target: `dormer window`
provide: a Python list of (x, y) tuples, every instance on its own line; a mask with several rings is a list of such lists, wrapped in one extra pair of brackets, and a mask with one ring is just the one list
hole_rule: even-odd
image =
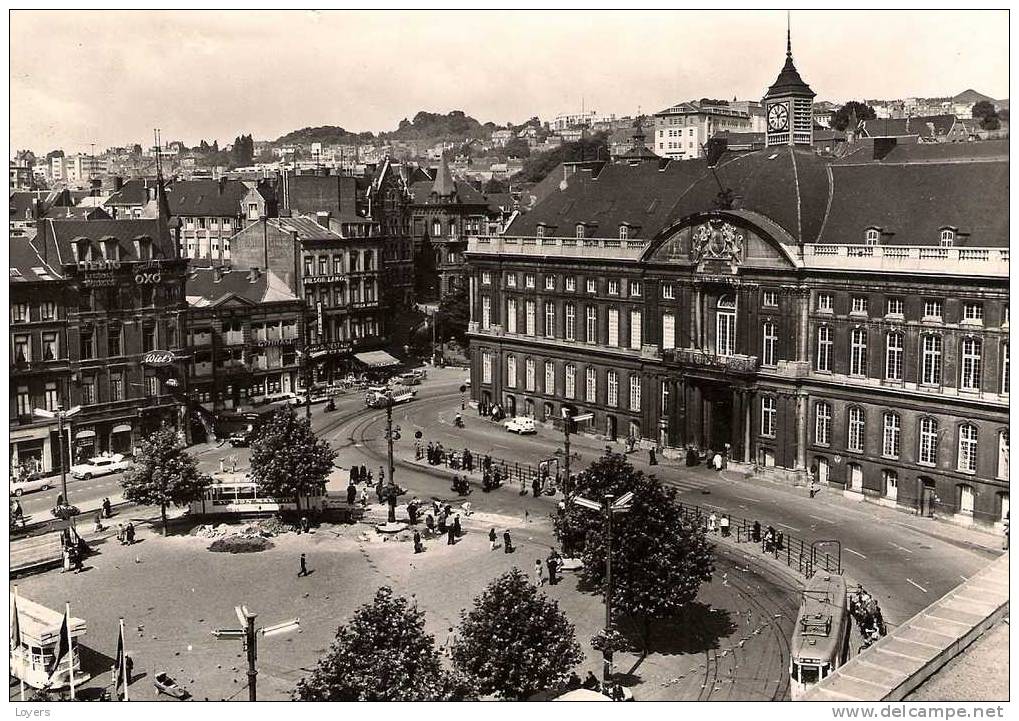
[(91, 260), (91, 248), (89, 240), (85, 238), (80, 238), (73, 243), (73, 247), (76, 261), (79, 262)]
[(134, 240), (136, 257), (138, 261), (150, 260), (152, 257), (152, 244), (151, 239), (145, 237), (141, 237)]
[(539, 223), (536, 227), (536, 237), (540, 239), (545, 237), (545, 233), (546, 229), (545, 225)]
[(953, 247), (956, 235), (956, 231), (951, 228), (942, 228), (940, 234), (940, 247), (946, 248)]
[(878, 245), (880, 237), (880, 230), (876, 228), (868, 228), (865, 232), (865, 245)]
[(627, 240), (629, 236), (629, 227), (624, 224), (619, 226), (619, 240)]
[(585, 227), (583, 223), (578, 223), (576, 226), (576, 238), (581, 239), (585, 238)]
[(102, 241), (103, 255), (104, 259), (111, 261), (115, 261), (119, 260), (119, 246), (115, 238), (104, 238)]

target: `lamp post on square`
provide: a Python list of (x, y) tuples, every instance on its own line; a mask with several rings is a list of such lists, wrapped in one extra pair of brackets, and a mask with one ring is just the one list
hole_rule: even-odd
[[(65, 410), (59, 406), (54, 410), (34, 409), (33, 414), (40, 417), (52, 419), (56, 419), (58, 426), (58, 451), (60, 468), (61, 484), (61, 493), (65, 504), (70, 505), (68, 495), (66, 480), (66, 471), (64, 463), (64, 440), (63, 442), (65, 420), (75, 415), (81, 411), (81, 406), (75, 406), (69, 409)], [(72, 515), (71, 519), (72, 527), (75, 527), (74, 519)]]

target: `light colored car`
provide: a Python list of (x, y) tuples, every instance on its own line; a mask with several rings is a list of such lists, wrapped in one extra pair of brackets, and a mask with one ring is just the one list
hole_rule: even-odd
[(393, 384), (401, 384), (407, 386), (417, 385), (421, 383), (421, 377), (416, 372), (402, 373), (393, 380)]
[(524, 417), (515, 417), (505, 421), (504, 425), (507, 431), (522, 434), (536, 433), (536, 424), (534, 418)]
[(44, 477), (38, 477), (34, 478), (26, 478), (22, 480), (14, 479), (10, 479), (10, 493), (14, 496), (20, 496), (26, 493), (42, 490), (49, 490), (54, 482), (52, 478)]
[(85, 463), (71, 466), (71, 475), (77, 479), (89, 479), (126, 470), (132, 464), (121, 454), (115, 454), (108, 456), (98, 456), (90, 459)]

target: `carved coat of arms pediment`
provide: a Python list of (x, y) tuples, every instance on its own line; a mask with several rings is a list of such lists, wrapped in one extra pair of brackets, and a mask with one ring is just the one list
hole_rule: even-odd
[(744, 234), (732, 224), (719, 219), (712, 219), (694, 228), (692, 235), (691, 252), (691, 258), (695, 263), (699, 264), (705, 261), (721, 261), (735, 267), (743, 262), (745, 238)]

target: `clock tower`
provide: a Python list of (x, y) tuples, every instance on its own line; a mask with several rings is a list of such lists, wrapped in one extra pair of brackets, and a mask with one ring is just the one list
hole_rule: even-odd
[(813, 113), (812, 105), (815, 94), (800, 76), (793, 62), (791, 47), (791, 34), (787, 28), (787, 52), (785, 64), (778, 77), (768, 90), (764, 100), (766, 119), (766, 146), (791, 145), (812, 145)]

